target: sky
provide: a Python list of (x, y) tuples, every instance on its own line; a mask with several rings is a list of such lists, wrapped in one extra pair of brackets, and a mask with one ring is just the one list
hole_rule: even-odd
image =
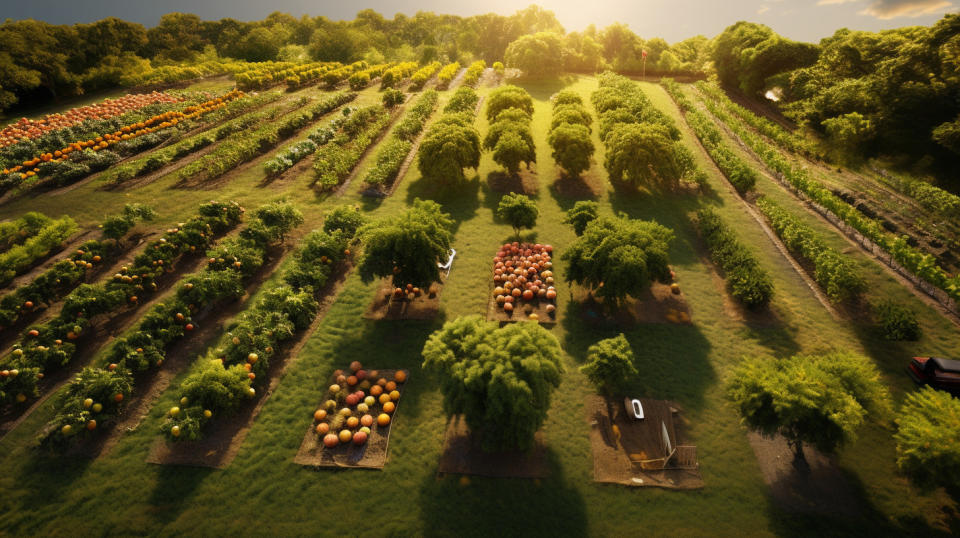
[[(841, 28), (872, 31), (914, 25), (932, 25), (947, 12), (957, 12), (960, 0), (589, 0), (540, 0), (537, 4), (554, 12), (567, 31), (580, 30), (592, 23), (601, 28), (615, 22), (624, 22), (641, 37), (663, 37), (672, 43), (699, 34), (711, 37), (737, 21), (744, 20), (766, 24), (782, 35), (792, 39), (815, 42)], [(275, 10), (296, 15), (324, 15), (333, 20), (352, 19), (360, 9), (371, 8), (390, 18), (398, 12), (411, 15), (420, 10), (468, 16), (488, 12), (510, 14), (529, 5), (531, 1), (487, 0), (336, 0), (25, 0), (0, 0), (0, 18), (21, 19), (32, 18), (58, 24), (89, 22), (112, 16), (154, 27), (162, 14), (175, 11), (194, 13), (205, 19), (233, 18), (240, 20), (259, 20)]]

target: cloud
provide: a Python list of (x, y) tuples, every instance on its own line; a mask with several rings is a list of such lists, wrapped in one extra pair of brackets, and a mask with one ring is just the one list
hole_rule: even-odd
[[(926, 15), (943, 13), (953, 5), (949, 0), (869, 0), (868, 5), (858, 13), (886, 20), (901, 17), (916, 17)], [(818, 0), (817, 5), (837, 5), (858, 2), (862, 0)]]
[(900, 17), (915, 17), (932, 14), (938, 14), (943, 12), (952, 6), (951, 2), (944, 0), (874, 0), (860, 13), (874, 16), (874, 17), (885, 20)]
[(770, 7), (765, 5), (759, 8), (756, 13), (759, 15), (765, 13), (770, 10)]

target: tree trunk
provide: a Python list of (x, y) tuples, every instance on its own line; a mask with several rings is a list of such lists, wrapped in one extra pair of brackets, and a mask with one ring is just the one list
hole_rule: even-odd
[(809, 472), (809, 465), (805, 457), (803, 450), (803, 442), (799, 440), (788, 440), (788, 444), (792, 449), (794, 453), (794, 459), (792, 463), (795, 469), (802, 472)]

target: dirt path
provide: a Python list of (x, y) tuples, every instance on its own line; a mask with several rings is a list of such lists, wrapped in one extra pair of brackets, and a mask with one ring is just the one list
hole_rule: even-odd
[(346, 193), (353, 180), (358, 176), (364, 162), (369, 156), (372, 151), (379, 145), (388, 134), (396, 122), (403, 114), (408, 104), (406, 103), (394, 110), (388, 123), (383, 128), (376, 138), (364, 151), (346, 179), (333, 192), (336, 197), (341, 197)]
[(107, 433), (76, 448), (79, 455), (92, 458), (108, 455), (125, 433), (135, 430), (149, 414), (156, 401), (169, 387), (175, 378), (193, 365), (203, 351), (215, 344), (229, 323), (249, 306), (249, 301), (266, 280), (272, 276), (290, 249), (287, 245), (271, 253), (270, 261), (262, 267), (245, 286), (245, 295), (238, 300), (211, 306), (195, 317), (198, 328), (187, 338), (180, 339), (166, 352), (163, 368), (145, 373), (137, 383), (137, 387), (116, 423), (110, 427)]
[(836, 230), (845, 241), (863, 254), (876, 261), (883, 271), (895, 279), (919, 299), (939, 312), (960, 328), (960, 317), (949, 310), (941, 303), (891, 267), (880, 257), (853, 239), (817, 211), (811, 207), (810, 203), (778, 180), (751, 148), (744, 143), (729, 127), (714, 116), (704, 108), (700, 109), (710, 118), (747, 154), (763, 177), (775, 183), (785, 190), (797, 203), (802, 208), (826, 225)]
[[(816, 298), (835, 320), (841, 319), (839, 313), (830, 302), (820, 288), (810, 276), (799, 264), (784, 244), (760, 214), (753, 204), (741, 197), (725, 175), (718, 167), (697, 137), (691, 132), (692, 138), (707, 159), (716, 174), (723, 178), (722, 183), (730, 195), (740, 203), (759, 226), (784, 259), (788, 262)], [(686, 120), (685, 116), (681, 110), (680, 115)]]
[(447, 90), (456, 90), (462, 83), (465, 78), (467, 69), (462, 67), (457, 74), (447, 87)]
[(81, 229), (65, 240), (59, 248), (54, 248), (45, 256), (34, 261), (37, 263), (26, 272), (16, 276), (7, 284), (0, 288), (0, 295), (6, 294), (18, 288), (31, 282), (38, 276), (60, 261), (69, 256), (59, 256), (59, 254), (73, 252), (79, 245), (88, 240), (93, 238), (94, 230), (90, 229)]
[[(164, 274), (158, 281), (158, 291), (148, 301), (140, 303), (135, 307), (122, 310), (118, 313), (93, 322), (86, 337), (77, 343), (77, 349), (70, 363), (46, 375), (39, 387), (41, 395), (38, 402), (34, 402), (26, 410), (14, 405), (9, 406), (0, 413), (0, 442), (43, 402), (51, 395), (59, 391), (72, 377), (77, 371), (89, 364), (101, 350), (110, 345), (114, 339), (125, 332), (149, 310), (152, 306), (176, 293), (175, 283), (185, 276), (196, 272), (207, 259), (202, 251), (185, 255), (175, 262), (172, 272)], [(130, 262), (136, 256), (137, 252), (132, 252), (124, 259)], [(220, 238), (221, 242), (224, 238), (239, 232), (235, 230)]]
[(300, 352), (323, 321), (330, 308), (337, 300), (352, 269), (352, 265), (345, 265), (320, 293), (322, 297), (318, 313), (310, 327), (289, 344), (288, 348), (271, 363), (268, 374), (270, 381), (265, 389), (258, 389), (258, 393), (254, 400), (224, 419), (213, 423), (202, 440), (193, 442), (169, 443), (162, 438), (157, 440), (151, 449), (147, 461), (152, 463), (209, 467), (222, 469), (228, 467), (238, 453), (250, 429), (269, 397), (274, 393), (290, 366), (295, 364)]
[(9, 352), (11, 347), (20, 336), (20, 330), (31, 324), (44, 323), (58, 314), (62, 307), (64, 298), (71, 292), (82, 284), (100, 281), (106, 275), (114, 274), (125, 264), (130, 264), (135, 256), (141, 252), (140, 247), (145, 244), (147, 238), (155, 234), (155, 232), (143, 234), (136, 234), (125, 240), (125, 244), (131, 245), (122, 250), (119, 254), (116, 261), (109, 265), (101, 265), (88, 274), (60, 298), (51, 302), (44, 307), (37, 305), (33, 311), (20, 316), (11, 326), (3, 329), (0, 333), (0, 356), (4, 356)]

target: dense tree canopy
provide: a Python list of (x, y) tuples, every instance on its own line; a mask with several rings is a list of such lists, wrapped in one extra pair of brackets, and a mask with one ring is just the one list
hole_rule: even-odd
[(563, 371), (561, 346), (555, 337), (537, 323), (528, 322), (508, 324), (502, 328), (477, 316), (469, 316), (449, 322), (429, 337), (423, 349), (423, 368), (439, 376), (445, 413), (449, 416), (463, 415), (471, 431), (481, 436), (483, 448), (490, 450), (530, 449), (535, 433), (546, 418), (553, 390), (559, 386)]
[(655, 222), (630, 219), (625, 216), (613, 217), (602, 217), (589, 221), (583, 233), (561, 256), (568, 263), (567, 280), (592, 289), (598, 296), (616, 303), (624, 301), (627, 296), (637, 297), (648, 288), (653, 280), (667, 281), (670, 272), (668, 261), (669, 244), (674, 236), (671, 230)]
[(520, 69), (527, 76), (537, 78), (559, 77), (564, 68), (564, 48), (562, 36), (553, 32), (540, 32), (535, 34), (522, 36), (507, 47), (504, 57), (506, 66)]
[(869, 359), (847, 352), (835, 352), (823, 355), (800, 355), (784, 359), (747, 358), (738, 367), (728, 385), (728, 396), (738, 410), (746, 427), (768, 436), (779, 434), (785, 438), (793, 449), (797, 462), (804, 461), (803, 445), (808, 444), (825, 453), (831, 453), (842, 444), (853, 439), (856, 431), (871, 413), (882, 417), (889, 413), (889, 396), (876, 368)]
[(525, 195), (514, 193), (508, 193), (502, 197), (498, 205), (497, 212), (497, 217), (510, 224), (513, 228), (518, 241), (520, 240), (520, 232), (522, 228), (534, 228), (539, 212), (535, 202)]
[(579, 368), (595, 386), (600, 394), (608, 398), (622, 397), (631, 380), (639, 374), (633, 363), (634, 359), (633, 351), (626, 337), (622, 333), (615, 337), (602, 340), (588, 347), (587, 362)]
[(358, 269), (362, 279), (367, 283), (375, 278), (392, 277), (394, 285), (400, 287), (410, 284), (424, 288), (441, 278), (437, 264), (440, 259), (445, 260), (448, 255), (452, 240), (452, 220), (435, 201), (416, 199), (411, 208), (399, 216), (369, 223), (360, 228), (358, 234), (364, 246)]
[(717, 73), (722, 83), (732, 87), (736, 87), (749, 94), (760, 95), (766, 90), (767, 78), (784, 72), (810, 65), (817, 61), (818, 50), (815, 45), (790, 41), (779, 36), (766, 26), (759, 24), (741, 21), (729, 27), (715, 38), (712, 56)]
[(943, 391), (927, 387), (907, 394), (897, 420), (898, 429), (894, 437), (897, 443), (897, 462), (900, 468), (912, 478), (915, 483), (925, 487), (943, 486), (956, 487), (960, 484), (960, 440), (960, 400)]

